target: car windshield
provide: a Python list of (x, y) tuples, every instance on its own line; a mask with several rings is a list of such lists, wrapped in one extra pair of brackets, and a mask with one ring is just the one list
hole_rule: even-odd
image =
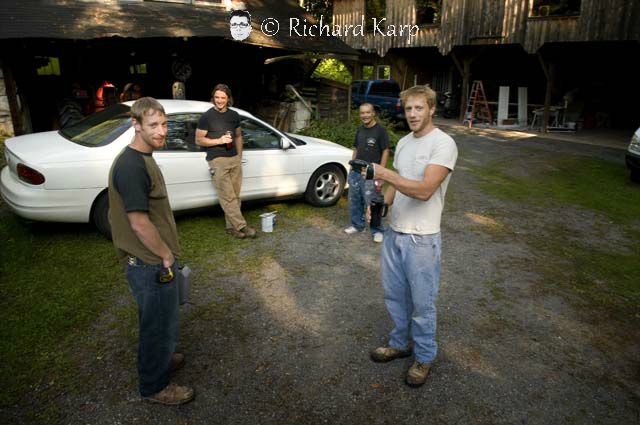
[(400, 89), (399, 85), (395, 82), (391, 81), (386, 81), (382, 82), (376, 82), (372, 83), (370, 90), (370, 95), (376, 95), (394, 97), (399, 97)]
[(91, 115), (71, 126), (61, 129), (59, 132), (62, 136), (73, 142), (87, 146), (103, 146), (110, 143), (126, 131), (131, 126), (130, 107), (123, 104), (118, 104)]

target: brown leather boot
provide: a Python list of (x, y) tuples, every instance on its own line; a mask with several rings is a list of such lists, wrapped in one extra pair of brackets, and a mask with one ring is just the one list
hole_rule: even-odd
[(417, 387), (422, 386), (426, 381), (432, 364), (426, 363), (422, 363), (415, 361), (407, 373), (406, 379), (406, 383), (412, 387)]
[(251, 238), (255, 238), (257, 233), (255, 229), (247, 225), (248, 226), (246, 226), (240, 230), (245, 236)]
[(402, 358), (407, 357), (411, 355), (411, 349), (398, 349), (390, 347), (378, 347), (370, 353), (371, 359), (375, 362), (386, 362), (394, 360), (398, 358)]
[(226, 232), (231, 235), (237, 238), (241, 239), (245, 238), (246, 234), (241, 231), (236, 230), (232, 228), (228, 228), (230, 229), (226, 229)]
[(144, 400), (165, 405), (178, 405), (186, 403), (192, 400), (195, 396), (195, 392), (193, 388), (185, 386), (180, 386), (174, 383), (169, 383), (164, 389), (157, 393), (147, 397), (143, 397)]

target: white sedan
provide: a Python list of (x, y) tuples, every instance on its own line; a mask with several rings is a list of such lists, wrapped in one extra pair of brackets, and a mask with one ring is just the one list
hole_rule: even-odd
[[(0, 192), (7, 205), (19, 216), (35, 221), (94, 223), (99, 231), (109, 237), (110, 231), (107, 190), (109, 170), (115, 157), (133, 138), (134, 134), (129, 113), (132, 102), (126, 102), (89, 116), (75, 125), (60, 130), (21, 136), (5, 140), (5, 158), (7, 163), (0, 175)], [(234, 108), (240, 115), (244, 141), (242, 199), (277, 198), (304, 195), (307, 201), (316, 206), (332, 206), (339, 200), (343, 192), (352, 151), (335, 143), (310, 137), (283, 133), (245, 111)], [(195, 143), (195, 131), (200, 115), (211, 107), (211, 103), (185, 100), (160, 100), (167, 114), (168, 126), (165, 148), (153, 154), (164, 176), (172, 209), (178, 211), (206, 207), (219, 203), (204, 153)]]

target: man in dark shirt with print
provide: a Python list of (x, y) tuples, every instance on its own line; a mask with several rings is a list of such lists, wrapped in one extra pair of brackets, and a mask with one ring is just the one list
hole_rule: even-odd
[(176, 257), (180, 252), (176, 227), (163, 177), (158, 166), (152, 156), (152, 152), (164, 146), (167, 129), (167, 120), (162, 105), (154, 99), (146, 97), (136, 101), (131, 108), (132, 122), (135, 132), (134, 140), (116, 157), (109, 175), (109, 200), (113, 242), (120, 258), (126, 262), (126, 274), (130, 289), (138, 305), (139, 330), (138, 368), (140, 394), (146, 400), (168, 405), (184, 404), (194, 398), (193, 388), (169, 383), (169, 374), (184, 365), (184, 355), (175, 351), (178, 327), (179, 303), (177, 283), (174, 277), (177, 273)]
[(222, 84), (217, 84), (212, 93), (213, 107), (203, 114), (199, 121), (196, 132), (196, 143), (205, 148), (207, 161), (212, 172), (212, 180), (217, 193), (220, 205), (224, 212), (226, 224), (226, 231), (237, 238), (256, 237), (256, 231), (248, 225), (241, 212), (241, 201), (240, 196), (242, 180), (242, 161), (243, 139), (240, 124), (239, 113), (228, 108), (234, 104), (229, 86)]
[[(386, 129), (375, 121), (375, 111), (373, 105), (369, 103), (362, 103), (359, 108), (359, 114), (362, 124), (356, 132), (354, 144), (355, 149), (351, 159), (358, 159), (377, 164), (386, 165), (389, 153), (389, 138)], [(382, 198), (380, 191), (382, 182), (371, 180), (365, 180), (360, 173), (352, 169), (348, 175), (349, 189), (349, 206), (351, 225), (344, 230), (348, 235), (363, 231), (365, 227), (365, 212), (371, 201), (376, 196)], [(383, 227), (370, 229), (373, 235), (373, 240), (378, 243), (383, 242)]]

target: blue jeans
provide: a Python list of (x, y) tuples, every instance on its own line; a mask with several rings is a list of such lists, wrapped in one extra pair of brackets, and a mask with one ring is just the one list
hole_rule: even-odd
[[(373, 180), (365, 180), (360, 173), (350, 170), (348, 177), (349, 189), (348, 194), (351, 225), (361, 232), (366, 227), (365, 218), (366, 207), (370, 204), (371, 200), (376, 198), (383, 199), (383, 194), (375, 192), (375, 188)], [(372, 234), (385, 231), (382, 224), (380, 228), (370, 228)]]
[[(157, 393), (169, 384), (169, 372), (171, 357), (175, 350), (179, 318), (179, 301), (177, 283), (175, 278), (169, 283), (158, 283), (157, 274), (162, 268), (162, 264), (156, 265), (146, 265), (137, 260), (136, 264), (127, 264), (126, 273), (131, 292), (138, 305), (139, 327), (138, 370), (139, 378), (139, 391), (143, 397)], [(175, 262), (172, 268), (175, 277), (179, 271)]]
[(398, 233), (389, 228), (385, 236), (381, 259), (381, 273), (385, 303), (394, 325), (390, 335), (389, 347), (401, 349), (408, 348), (410, 337), (415, 342), (414, 351), (416, 360), (422, 363), (431, 363), (437, 355), (436, 330), (436, 301), (439, 288), (441, 249), (441, 234), (419, 235)]

